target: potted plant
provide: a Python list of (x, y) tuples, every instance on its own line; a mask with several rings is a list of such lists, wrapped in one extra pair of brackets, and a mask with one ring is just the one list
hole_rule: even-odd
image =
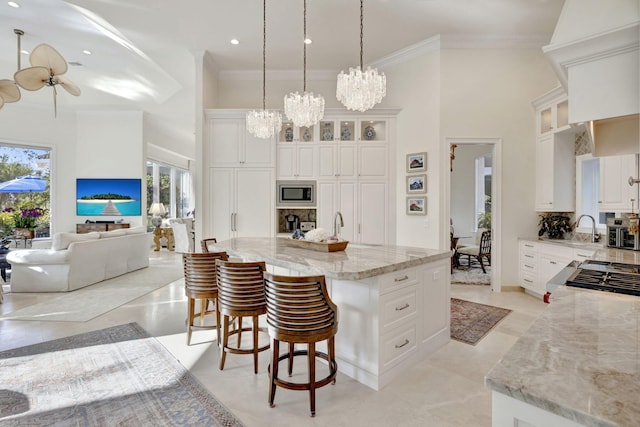
[(556, 214), (548, 213), (540, 216), (538, 237), (542, 237), (546, 233), (549, 239), (564, 239), (564, 233), (571, 232), (573, 228), (570, 222), (569, 216), (562, 214)]
[(3, 212), (8, 212), (12, 214), (13, 218), (14, 234), (16, 236), (22, 236), (29, 239), (33, 238), (35, 234), (35, 228), (39, 218), (46, 214), (46, 210), (38, 207), (31, 208), (24, 208), (16, 210), (12, 208), (6, 208)]

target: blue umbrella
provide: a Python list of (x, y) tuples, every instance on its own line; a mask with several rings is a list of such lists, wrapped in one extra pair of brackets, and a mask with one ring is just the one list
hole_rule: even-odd
[(45, 191), (47, 185), (46, 180), (36, 176), (21, 176), (5, 182), (0, 183), (0, 192), (14, 193), (35, 192), (41, 192)]

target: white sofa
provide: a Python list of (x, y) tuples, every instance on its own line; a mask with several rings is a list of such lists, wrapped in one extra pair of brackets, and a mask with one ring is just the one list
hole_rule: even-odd
[(145, 227), (135, 227), (128, 229), (122, 229), (105, 232), (95, 232), (83, 234), (67, 233), (57, 233), (53, 236), (51, 249), (29, 249), (12, 251), (6, 257), (11, 266), (10, 292), (61, 292), (74, 290), (148, 266), (152, 237), (152, 233), (147, 233)]

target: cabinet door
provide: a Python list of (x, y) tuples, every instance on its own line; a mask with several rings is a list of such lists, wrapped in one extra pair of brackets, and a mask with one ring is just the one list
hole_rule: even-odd
[(318, 148), (318, 178), (333, 178), (336, 176), (337, 172), (336, 164), (337, 160), (337, 149), (336, 145), (332, 144), (330, 145), (320, 145)]
[[(427, 341), (445, 329), (450, 325), (450, 288), (447, 284), (450, 280), (450, 268), (448, 263), (440, 263), (428, 264), (429, 267), (423, 270), (421, 275), (422, 281), (422, 289), (423, 295), (420, 310), (423, 314), (422, 325), (422, 341)], [(445, 304), (441, 303), (444, 301), (448, 302)]]
[(602, 212), (631, 212), (632, 206), (631, 199), (635, 200), (634, 204), (637, 209), (637, 198), (638, 185), (628, 186), (628, 179), (630, 176), (637, 177), (637, 168), (636, 155), (631, 154), (629, 155), (600, 157), (600, 189), (599, 210)]
[(386, 145), (363, 145), (358, 146), (358, 174), (359, 178), (369, 178), (384, 179), (387, 175), (387, 166), (388, 158)]
[(340, 238), (353, 242), (358, 242), (357, 229), (358, 220), (357, 213), (356, 199), (357, 185), (355, 181), (338, 181), (338, 202), (339, 200), (338, 209), (342, 214), (344, 225), (341, 229)]
[(296, 173), (296, 150), (294, 145), (290, 144), (278, 144), (278, 150), (277, 173), (278, 179), (295, 179)]
[(210, 146), (209, 155), (210, 155), (209, 164), (213, 166), (217, 166), (230, 167), (239, 165), (241, 158), (241, 143), (242, 139), (241, 130), (241, 125), (242, 121), (238, 119), (209, 119), (209, 142)]
[(314, 146), (306, 145), (297, 145), (296, 151), (297, 157), (297, 171), (296, 178), (308, 179), (315, 178), (315, 152), (316, 148)]
[(236, 216), (235, 225), (237, 237), (273, 237), (275, 226), (274, 214), (275, 216), (273, 174), (272, 169), (261, 169), (239, 168), (236, 172), (236, 183), (235, 194), (237, 198), (236, 205)]
[(258, 138), (246, 131), (246, 124), (245, 120), (241, 120), (241, 127), (243, 140), (242, 147), (242, 156), (240, 161), (243, 166), (262, 167), (274, 166), (275, 162), (275, 137), (264, 139)]
[(225, 240), (232, 237), (232, 223), (233, 219), (232, 215), (235, 210), (235, 201), (234, 192), (235, 188), (234, 179), (234, 168), (212, 168), (210, 174), (209, 192), (211, 192), (209, 213), (210, 212), (211, 223), (207, 232), (206, 238), (213, 237), (219, 240)]
[(387, 196), (387, 184), (383, 182), (361, 182), (359, 185), (359, 207), (360, 207), (358, 228), (359, 236), (358, 242), (365, 244), (378, 244), (382, 245), (387, 243), (387, 215), (386, 215), (388, 203)]
[(337, 162), (338, 168), (337, 173), (339, 178), (356, 178), (357, 174), (356, 167), (356, 149), (355, 145), (351, 144), (345, 145), (340, 144), (337, 145), (338, 155)]
[(549, 211), (553, 210), (554, 192), (553, 188), (554, 178), (553, 162), (554, 156), (554, 143), (552, 137), (547, 137), (539, 140), (536, 144), (536, 183), (535, 202), (536, 210), (541, 211)]
[(317, 197), (316, 224), (316, 228), (324, 228), (327, 232), (331, 233), (333, 228), (333, 220), (335, 213), (339, 210), (337, 204), (338, 199), (337, 198), (337, 183), (334, 179), (329, 181), (317, 181), (316, 193)]

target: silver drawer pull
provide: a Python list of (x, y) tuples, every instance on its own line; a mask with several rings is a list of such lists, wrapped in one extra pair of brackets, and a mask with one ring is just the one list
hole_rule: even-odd
[(576, 254), (580, 257), (584, 257), (587, 258), (590, 256), (587, 254), (582, 254), (578, 253)]
[(395, 310), (397, 311), (401, 311), (405, 309), (410, 307), (410, 304), (406, 303), (405, 304), (405, 305), (401, 307), (396, 307)]
[(529, 269), (535, 268), (533, 266), (525, 264), (526, 269), (527, 268), (531, 268)]
[(409, 279), (409, 278), (406, 274), (405, 276), (397, 278), (394, 279), (395, 282), (401, 282)]
[(549, 263), (554, 265), (558, 263), (554, 261), (549, 261), (551, 262)]
[(529, 255), (525, 255), (525, 257), (530, 258), (535, 258), (533, 256)]
[(523, 279), (524, 281), (530, 283), (534, 283), (532, 281), (527, 279)]
[(401, 344), (400, 345), (396, 344), (395, 347), (397, 349), (401, 348), (409, 344), (410, 341), (408, 339), (404, 339), (406, 340)]
[(525, 244), (524, 246), (529, 248), (533, 248), (534, 246), (533, 245)]

